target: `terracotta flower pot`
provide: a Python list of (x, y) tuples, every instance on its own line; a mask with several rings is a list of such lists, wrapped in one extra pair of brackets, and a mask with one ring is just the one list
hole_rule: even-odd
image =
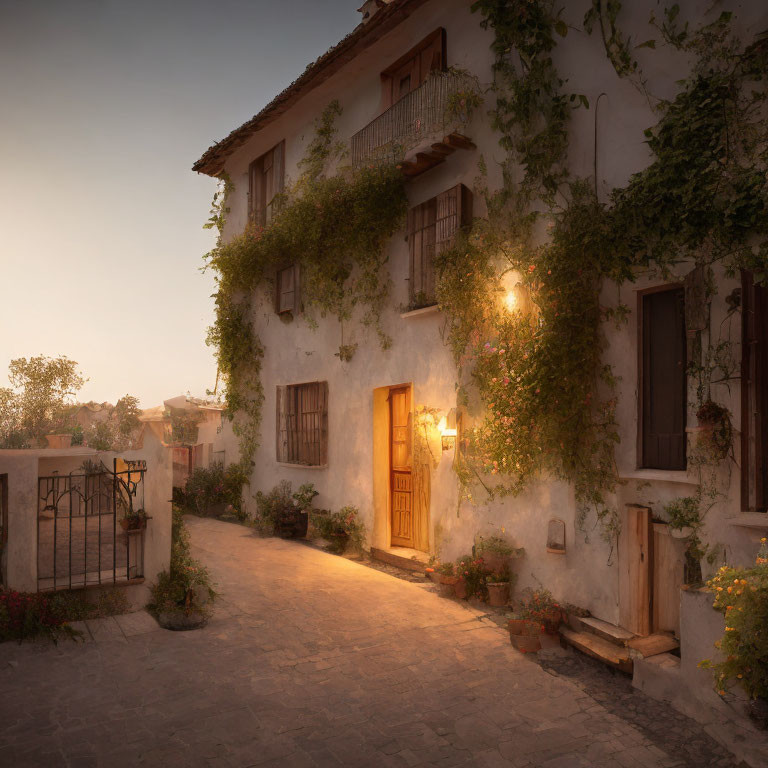
[(121, 528), (125, 531), (140, 531), (146, 529), (146, 519), (134, 518), (122, 518), (120, 521)]
[(487, 583), (488, 593), (488, 601), (491, 606), (498, 607), (506, 606), (510, 598), (510, 583), (508, 582)]
[(538, 636), (524, 635), (511, 635), (510, 637), (512, 645), (522, 653), (535, 652), (539, 651), (541, 647), (540, 641)]
[(562, 620), (562, 612), (560, 608), (552, 608), (542, 614), (542, 621), (545, 627), (545, 631), (549, 634), (557, 634)]
[(459, 599), (467, 599), (468, 594), (466, 580), (463, 578), (459, 578), (456, 583), (454, 587), (455, 596)]
[(72, 435), (70, 434), (51, 434), (46, 436), (47, 444), (48, 448), (67, 448), (71, 447)]
[(455, 597), (455, 589), (456, 585), (459, 580), (457, 576), (452, 576), (440, 575), (439, 580), (439, 594), (444, 597)]
[(525, 626), (529, 621), (525, 619), (516, 619), (514, 618), (509, 620), (508, 627), (510, 634), (519, 635), (523, 635), (523, 630)]
[(543, 628), (540, 621), (533, 619), (528, 619), (523, 622), (520, 633), (522, 635), (534, 636), (538, 638), (543, 633)]

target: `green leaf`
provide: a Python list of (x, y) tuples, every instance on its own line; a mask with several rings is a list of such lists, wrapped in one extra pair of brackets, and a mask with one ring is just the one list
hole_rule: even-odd
[(554, 27), (557, 34), (564, 38), (567, 34), (568, 30), (567, 25), (562, 19), (558, 19), (556, 22)]
[(656, 49), (656, 42), (654, 39), (650, 39), (634, 47), (639, 48), (647, 48)]

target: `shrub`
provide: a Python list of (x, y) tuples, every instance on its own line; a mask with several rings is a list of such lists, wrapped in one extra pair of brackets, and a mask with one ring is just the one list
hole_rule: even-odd
[(750, 697), (768, 699), (768, 543), (764, 537), (754, 567), (746, 568), (721, 567), (718, 572), (706, 585), (715, 595), (713, 607), (725, 616), (725, 634), (715, 645), (723, 654), (724, 660), (716, 663), (706, 659), (700, 663), (701, 667), (713, 669), (716, 688), (720, 696), (725, 694), (728, 680), (738, 681)]
[(61, 613), (47, 596), (39, 593), (23, 593), (15, 591), (0, 591), (0, 641), (17, 640), (21, 642), (25, 639), (37, 637), (50, 637), (55, 643), (60, 635), (74, 637), (78, 634), (67, 624)]
[(182, 496), (182, 504), (186, 512), (203, 516), (220, 514), (224, 511), (232, 513), (241, 521), (245, 519), (242, 502), (242, 489), (248, 478), (239, 464), (231, 464), (225, 469), (222, 463), (216, 462), (209, 468), (196, 468), (187, 480)]
[(100, 618), (122, 614), (129, 611), (129, 604), (125, 592), (122, 588), (116, 587), (99, 592), (95, 600), (89, 599), (91, 595), (83, 590), (63, 591), (52, 593), (48, 599), (52, 611), (63, 620), (69, 622)]
[(487, 596), (486, 577), (488, 572), (484, 567), (482, 558), (466, 555), (457, 559), (456, 564), (456, 575), (465, 580), (468, 597), (476, 596), (484, 600)]
[(255, 497), (256, 503), (256, 515), (253, 523), (262, 533), (274, 535), (279, 522), (286, 514), (293, 511), (295, 506), (290, 482), (283, 480), (268, 493), (258, 491)]
[(173, 510), (172, 529), (171, 556), (169, 571), (160, 572), (156, 584), (151, 587), (152, 603), (148, 606), (157, 613), (169, 611), (183, 611), (187, 613), (194, 610), (204, 613), (208, 611), (215, 596), (208, 569), (190, 555), (189, 533), (184, 523), (182, 510), (175, 506)]
[(334, 513), (328, 513), (318, 517), (317, 526), (322, 537), (330, 543), (332, 551), (343, 552), (349, 544), (359, 550), (362, 546), (364, 538), (365, 526), (359, 518), (359, 510), (353, 506), (346, 506)]

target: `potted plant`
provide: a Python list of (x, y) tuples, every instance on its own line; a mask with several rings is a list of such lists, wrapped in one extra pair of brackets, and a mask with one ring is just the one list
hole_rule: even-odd
[(699, 425), (699, 432), (704, 445), (713, 458), (722, 459), (727, 457), (732, 445), (733, 432), (730, 414), (727, 408), (709, 399), (702, 403), (699, 407), (696, 414)]
[(364, 533), (364, 525), (359, 519), (359, 513), (356, 507), (350, 506), (345, 506), (341, 510), (318, 517), (318, 528), (321, 535), (329, 543), (328, 550), (337, 554), (343, 554), (350, 544), (359, 549), (362, 545)]
[(140, 531), (145, 529), (146, 527), (147, 520), (151, 519), (144, 509), (141, 508), (136, 510), (129, 509), (120, 521), (120, 525), (124, 531)]
[(546, 632), (550, 634), (557, 634), (562, 618), (562, 608), (552, 597), (551, 592), (543, 588), (535, 591), (531, 591), (527, 597), (525, 604), (525, 608), (531, 618), (544, 626)]
[(482, 559), (487, 571), (500, 573), (510, 568), (510, 561), (523, 556), (524, 552), (524, 548), (515, 548), (506, 540), (498, 536), (492, 536), (488, 537), (481, 537), (477, 543), (475, 549), (477, 556)]
[(489, 605), (496, 607), (505, 607), (509, 602), (512, 584), (514, 580), (514, 575), (507, 570), (499, 573), (495, 573), (489, 574), (486, 578), (486, 585)]
[[(541, 647), (540, 638), (543, 627), (539, 622), (529, 617), (515, 621), (514, 626), (510, 620), (510, 640), (513, 646), (523, 653), (530, 652), (537, 652)], [(524, 611), (522, 616), (526, 616)]]
[(441, 564), (438, 568), (439, 582), (438, 586), (440, 595), (444, 597), (455, 597), (455, 587), (459, 579), (455, 572), (455, 565), (449, 562)]
[(308, 530), (309, 515), (313, 499), (319, 494), (311, 482), (300, 486), (298, 491), (292, 494), (293, 506), (282, 508), (277, 523), (278, 533), (284, 538), (305, 538)]

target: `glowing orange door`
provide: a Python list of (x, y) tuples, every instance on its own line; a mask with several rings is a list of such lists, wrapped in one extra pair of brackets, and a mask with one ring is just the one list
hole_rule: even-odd
[(412, 461), (410, 422), (410, 387), (390, 390), (390, 487), (391, 509), (391, 545), (413, 547)]

